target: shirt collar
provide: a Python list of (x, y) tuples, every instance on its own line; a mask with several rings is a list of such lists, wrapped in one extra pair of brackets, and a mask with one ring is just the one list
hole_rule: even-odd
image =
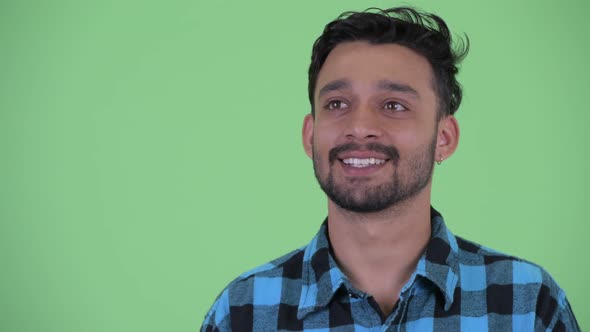
[[(297, 315), (298, 319), (303, 319), (307, 314), (325, 308), (336, 293), (343, 285), (348, 284), (346, 277), (337, 265), (331, 253), (327, 230), (327, 218), (316, 235), (306, 247), (304, 251), (302, 277), (302, 288)], [(440, 213), (431, 207), (431, 238), (424, 253), (419, 260), (416, 270), (402, 290), (403, 291), (412, 285), (417, 275), (429, 280), (439, 289), (444, 296), (445, 302), (444, 310), (448, 310), (453, 302), (455, 290), (458, 284), (459, 277), (458, 248), (456, 239), (446, 226)]]
[(307, 246), (304, 251), (302, 277), (302, 290), (297, 315), (298, 319), (301, 319), (310, 313), (324, 308), (331, 300), (335, 294), (346, 281), (346, 277), (337, 265), (330, 251), (330, 245), (327, 233), (327, 218), (322, 224), (317, 234)]
[(425, 252), (419, 260), (415, 273), (430, 281), (441, 291), (444, 296), (445, 302), (444, 310), (448, 310), (453, 303), (459, 280), (459, 253), (457, 241), (455, 237), (445, 225), (442, 215), (431, 206), (431, 238), (426, 248)]

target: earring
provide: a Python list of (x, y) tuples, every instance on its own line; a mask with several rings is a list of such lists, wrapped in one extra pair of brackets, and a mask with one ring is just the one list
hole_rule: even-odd
[(443, 161), (443, 159), (439, 154), (439, 157), (436, 161), (437, 165), (441, 165)]

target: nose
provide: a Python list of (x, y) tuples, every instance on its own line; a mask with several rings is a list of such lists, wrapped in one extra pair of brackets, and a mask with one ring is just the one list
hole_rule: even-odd
[(368, 107), (360, 107), (352, 112), (348, 118), (348, 123), (346, 129), (346, 138), (352, 140), (359, 140), (376, 139), (382, 136), (382, 130), (380, 120), (377, 113)]

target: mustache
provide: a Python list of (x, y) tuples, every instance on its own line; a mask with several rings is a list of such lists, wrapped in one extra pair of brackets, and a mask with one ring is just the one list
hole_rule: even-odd
[(363, 145), (356, 143), (351, 142), (340, 145), (333, 148), (329, 151), (329, 163), (332, 164), (338, 159), (338, 155), (345, 152), (362, 150), (365, 151), (371, 151), (381, 153), (385, 155), (396, 165), (399, 159), (399, 154), (398, 150), (394, 146), (390, 146), (374, 142)]

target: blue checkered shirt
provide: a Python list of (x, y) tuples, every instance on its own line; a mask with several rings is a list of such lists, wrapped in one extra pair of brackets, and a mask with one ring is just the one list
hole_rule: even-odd
[(580, 330), (564, 292), (545, 270), (535, 264), (497, 252), (455, 236), (448, 230), (440, 214), (432, 208), (432, 235), (425, 252), (419, 260), (415, 271), (400, 292), (398, 301), (390, 315), (384, 316), (374, 298), (352, 286), (331, 255), (326, 221), (308, 245), (242, 275), (228, 285), (218, 297), (205, 318), (200, 332), (219, 331), (454, 331), (576, 331)]

